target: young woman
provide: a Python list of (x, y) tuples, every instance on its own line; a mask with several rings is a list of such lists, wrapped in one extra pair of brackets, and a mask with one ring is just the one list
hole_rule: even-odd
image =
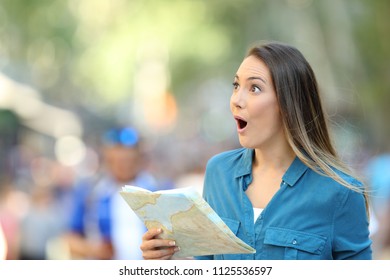
[[(278, 43), (270, 43), (251, 48), (240, 66), (234, 78), (230, 107), (237, 126), (238, 137), (243, 148), (216, 155), (208, 162), (204, 185), (204, 196), (206, 200), (236, 235), (256, 250), (256, 254), (235, 254), (203, 256), (198, 259), (372, 259), (371, 242), (369, 238), (367, 201), (364, 186), (350, 174), (348, 169), (340, 160), (330, 140), (326, 119), (321, 103), (316, 78), (308, 62), (296, 48)], [(159, 229), (150, 229), (143, 237), (141, 248), (145, 259), (169, 259), (179, 248), (175, 246), (174, 241), (158, 239)]]

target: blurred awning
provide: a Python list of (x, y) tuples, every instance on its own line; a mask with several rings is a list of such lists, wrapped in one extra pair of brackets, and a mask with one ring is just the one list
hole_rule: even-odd
[(41, 98), (39, 92), (30, 87), (15, 81), (0, 72), (0, 108), (12, 110), (19, 116), (22, 123), (31, 129), (46, 135), (51, 136), (57, 139), (66, 136), (72, 136), (81, 137), (83, 132), (81, 122), (77, 116), (73, 112), (45, 103)]

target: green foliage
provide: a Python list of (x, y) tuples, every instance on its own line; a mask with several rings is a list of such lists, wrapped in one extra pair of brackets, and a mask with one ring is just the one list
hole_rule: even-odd
[[(309, 0), (241, 1), (161, 0), (82, 0), (1, 0), (0, 5), (0, 70), (16, 79), (34, 86), (46, 97), (60, 102), (79, 103), (92, 107), (114, 106), (132, 97), (137, 87), (137, 77), (144, 64), (157, 62), (165, 67), (167, 88), (181, 101), (190, 98), (197, 92), (193, 85), (214, 78), (224, 77), (228, 82), (251, 43), (260, 40), (278, 40), (293, 44), (300, 48), (312, 63), (327, 93), (325, 97), (332, 110), (336, 104), (341, 111), (348, 113), (359, 111), (361, 105), (348, 101), (356, 97), (367, 106), (368, 114), (361, 116), (362, 123), (369, 126), (374, 121), (369, 117), (371, 112), (380, 113), (383, 119), (390, 119), (388, 108), (390, 84), (388, 63), (385, 63), (390, 56), (389, 20), (390, 2), (386, 0), (329, 1)], [(383, 124), (380, 129), (390, 136), (390, 128)], [(151, 74), (150, 85), (157, 79)]]

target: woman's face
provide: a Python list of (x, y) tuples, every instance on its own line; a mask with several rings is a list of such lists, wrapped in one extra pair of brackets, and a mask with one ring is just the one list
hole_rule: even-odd
[(282, 123), (279, 108), (273, 83), (268, 67), (260, 60), (254, 56), (248, 56), (241, 64), (235, 76), (233, 86), (233, 92), (230, 102), (230, 107), (237, 124), (237, 130), (239, 137), (240, 144), (244, 147), (249, 148), (265, 148), (269, 146), (280, 142), (281, 139), (285, 140), (282, 128)]

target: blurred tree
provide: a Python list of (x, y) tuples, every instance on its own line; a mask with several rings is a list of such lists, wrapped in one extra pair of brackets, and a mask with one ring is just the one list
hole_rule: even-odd
[(14, 175), (13, 172), (10, 160), (10, 151), (17, 145), (18, 141), (18, 136), (20, 127), (20, 123), (18, 118), (11, 110), (0, 109), (0, 178), (6, 177), (10, 178)]
[[(382, 120), (389, 119), (389, 111), (386, 106), (389, 102), (389, 67), (385, 62), (389, 55), (389, 0), (328, 1), (294, 0), (256, 1), (252, 0), (234, 1), (215, 0), (211, 1), (186, 0), (182, 1), (136, 0), (82, 0), (33, 0), (27, 1), (1, 0), (0, 8), (0, 70), (18, 80), (33, 85), (49, 100), (64, 107), (73, 107), (76, 103), (100, 114), (115, 116), (119, 103), (124, 111), (131, 110), (130, 102), (137, 90), (135, 81), (146, 63), (157, 63), (166, 71), (162, 85), (178, 99), (180, 103), (193, 99), (199, 92), (199, 88), (210, 79), (221, 78), (228, 82), (250, 43), (261, 40), (278, 40), (294, 44), (305, 53), (314, 66), (325, 92), (325, 102), (333, 114), (340, 113), (352, 118), (371, 135), (369, 141), (384, 148), (390, 135), (390, 127)], [(151, 86), (159, 79), (150, 73), (148, 82)], [(231, 93), (221, 93), (221, 98)]]
[(356, 38), (356, 42), (362, 62), (361, 67), (355, 69), (356, 77), (354, 80), (355, 86), (364, 103), (366, 111), (362, 112), (368, 139), (370, 145), (374, 147), (373, 152), (386, 152), (390, 151), (390, 145), (388, 140), (390, 135), (390, 127), (387, 122), (390, 118), (390, 112), (389, 108), (390, 100), (390, 66), (388, 62), (390, 59), (390, 19), (389, 15), (390, 9), (390, 2), (386, 0), (378, 0), (372, 1), (364, 0), (357, 9), (352, 9), (354, 7), (351, 3), (351, 9), (355, 16), (354, 27), (354, 34)]

